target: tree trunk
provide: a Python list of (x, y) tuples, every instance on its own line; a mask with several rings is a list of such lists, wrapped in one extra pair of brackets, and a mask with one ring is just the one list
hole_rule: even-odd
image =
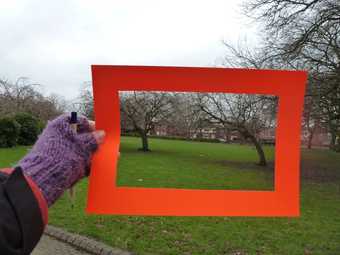
[(336, 153), (337, 152), (340, 153), (340, 138), (336, 139), (338, 140), (336, 144), (334, 149)]
[(224, 132), (226, 143), (230, 143), (231, 142), (230, 131), (226, 129), (225, 128)]
[(148, 140), (147, 133), (145, 132), (140, 132), (142, 143), (142, 148), (140, 148), (140, 150), (146, 152), (150, 151), (149, 149)]
[(247, 135), (255, 146), (256, 149), (259, 157), (259, 162), (258, 164), (262, 166), (266, 166), (267, 164), (264, 152), (261, 145), (254, 135), (253, 135), (249, 133)]
[(334, 150), (336, 146), (336, 139), (337, 135), (336, 137), (336, 131), (335, 133), (332, 129), (331, 134), (331, 139), (329, 147), (331, 150)]
[(308, 141), (307, 148), (310, 149), (312, 148), (312, 144), (314, 133), (314, 127), (313, 129), (309, 131)]

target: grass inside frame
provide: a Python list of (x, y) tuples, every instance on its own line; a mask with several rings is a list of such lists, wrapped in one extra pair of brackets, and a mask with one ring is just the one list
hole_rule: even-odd
[[(92, 66), (92, 72), (96, 121), (97, 129), (104, 129), (107, 134), (105, 141), (93, 159), (89, 188), (87, 212), (100, 214), (141, 215), (188, 216), (299, 216), (299, 193), (300, 127), (306, 78), (306, 72), (300, 71), (283, 71), (217, 68), (167, 67), (132, 66)], [(144, 188), (116, 187), (117, 159), (115, 155), (118, 151), (120, 139), (119, 114), (119, 97), (118, 92), (122, 90), (166, 91), (193, 92), (210, 92), (264, 94), (279, 96), (279, 104), (277, 118), (275, 158), (275, 191), (214, 190), (200, 190), (161, 188)]]

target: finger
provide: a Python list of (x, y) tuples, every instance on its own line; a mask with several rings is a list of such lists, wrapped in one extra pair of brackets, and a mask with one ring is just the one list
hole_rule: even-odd
[(90, 122), (87, 118), (83, 116), (79, 116), (78, 118), (77, 127), (77, 132), (80, 133), (87, 133), (92, 131), (92, 128)]
[(92, 132), (94, 137), (95, 138), (98, 145), (102, 144), (104, 140), (105, 136), (105, 131), (103, 130), (100, 130)]
[(95, 131), (95, 121), (89, 120), (88, 120), (90, 131)]

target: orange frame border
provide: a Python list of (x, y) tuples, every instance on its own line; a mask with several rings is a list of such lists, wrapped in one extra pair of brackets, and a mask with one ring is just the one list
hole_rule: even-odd
[[(132, 66), (113, 66), (93, 65), (92, 70), (92, 76), (94, 96), (94, 104), (97, 129), (102, 129), (106, 131), (106, 139), (94, 156), (93, 160), (89, 186), (87, 213), (104, 214), (133, 215), (190, 216), (299, 216), (299, 173), (300, 151), (300, 127), (307, 73), (303, 71), (290, 71), (214, 68), (174, 67)], [(265, 94), (275, 95), (279, 97), (279, 105), (277, 117), (275, 160), (275, 187), (273, 191), (221, 190), (206, 190), (159, 188), (116, 187), (117, 156), (120, 140), (120, 130), (119, 91), (131, 90), (195, 92), (211, 92)]]

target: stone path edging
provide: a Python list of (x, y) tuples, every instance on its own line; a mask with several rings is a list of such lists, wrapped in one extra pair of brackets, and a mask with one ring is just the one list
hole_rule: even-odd
[(49, 225), (47, 225), (44, 234), (69, 244), (77, 248), (96, 255), (134, 255), (133, 253), (126, 251), (121, 250), (117, 248), (113, 248), (109, 246), (99, 242), (83, 236), (76, 234), (70, 233), (60, 228)]

